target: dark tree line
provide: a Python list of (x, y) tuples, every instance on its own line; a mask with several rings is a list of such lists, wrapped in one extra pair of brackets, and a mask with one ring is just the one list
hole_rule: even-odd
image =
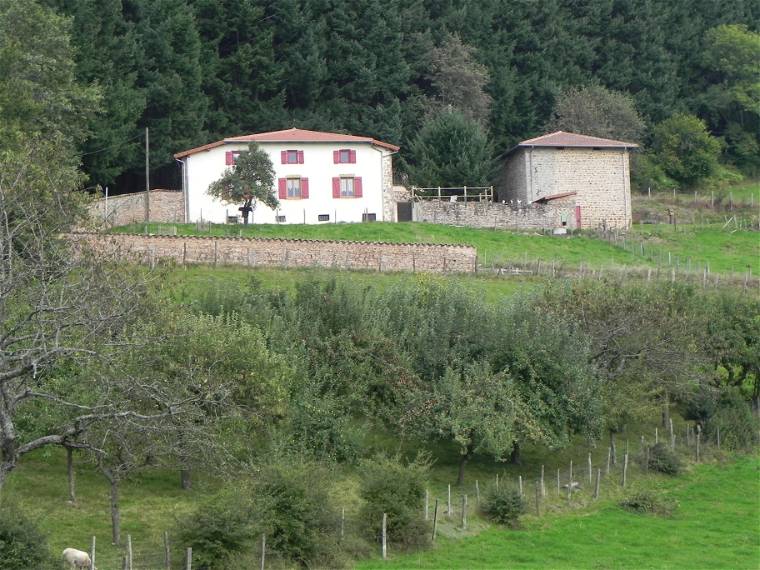
[[(102, 99), (88, 125), (90, 133), (80, 149), (91, 184), (109, 184), (125, 192), (142, 186), (142, 131), (151, 127), (151, 173), (156, 185), (178, 184), (178, 170), (171, 153), (227, 135), (292, 127), (339, 130), (369, 135), (402, 145), (401, 165), (410, 160), (411, 142), (435, 109), (456, 104), (465, 116), (482, 118), (497, 155), (518, 141), (542, 132), (563, 89), (593, 84), (630, 94), (650, 126), (678, 112), (698, 113), (714, 134), (725, 138), (727, 159), (744, 168), (756, 168), (746, 149), (757, 144), (758, 114), (719, 95), (736, 91), (738, 65), (723, 70), (709, 54), (709, 45), (729, 51), (736, 48), (730, 37), (717, 37), (713, 29), (722, 24), (743, 24), (756, 33), (760, 6), (751, 0), (675, 0), (665, 3), (652, 0), (515, 0), (43, 0), (47, 4), (70, 18), (79, 81), (100, 85)], [(466, 94), (482, 80), (482, 97)]]

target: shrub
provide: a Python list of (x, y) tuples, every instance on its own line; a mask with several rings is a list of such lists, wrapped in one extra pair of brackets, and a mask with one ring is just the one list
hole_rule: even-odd
[(720, 428), (721, 446), (727, 449), (739, 449), (751, 446), (757, 425), (753, 417), (749, 405), (737, 389), (729, 388), (722, 392), (716, 405), (714, 414), (707, 421), (705, 427), (706, 437), (713, 441), (717, 441), (717, 430)]
[(678, 506), (675, 500), (656, 493), (651, 491), (641, 491), (628, 496), (619, 503), (621, 507), (629, 511), (644, 514), (653, 514), (663, 516), (670, 516)]
[(193, 548), (193, 563), (201, 570), (224, 567), (227, 561), (236, 555), (245, 551), (250, 545), (252, 533), (252, 506), (249, 500), (237, 492), (227, 492), (218, 494), (200, 506), (189, 516), (179, 521), (177, 531), (180, 543)]
[(490, 519), (498, 523), (512, 526), (516, 526), (519, 520), (519, 516), (525, 512), (525, 505), (517, 490), (505, 486), (498, 489), (493, 488), (488, 492), (484, 498), (482, 510)]
[(58, 568), (58, 564), (49, 550), (46, 538), (37, 528), (35, 524), (30, 520), (17, 507), (7, 504), (0, 509), (0, 568), (7, 570), (24, 570), (29, 568), (40, 569)]
[(339, 517), (329, 501), (329, 487), (325, 471), (317, 465), (286, 462), (268, 466), (251, 482), (237, 483), (234, 488), (217, 495), (179, 523), (177, 532), (182, 544), (193, 547), (193, 561), (200, 569), (235, 568), (257, 549), (261, 535), (266, 534), (267, 551), (272, 555), (302, 566), (339, 567), (344, 565), (337, 543), (336, 526)]
[(425, 482), (430, 466), (427, 458), (419, 456), (412, 462), (404, 464), (398, 456), (380, 455), (360, 463), (360, 495), (365, 502), (360, 511), (361, 523), (371, 535), (380, 539), (383, 513), (387, 514), (387, 535), (389, 541), (407, 547), (425, 545), (429, 537), (429, 524), (424, 520), (423, 509)]
[(668, 446), (661, 442), (650, 447), (648, 466), (650, 470), (670, 475), (677, 475), (681, 470), (681, 464), (679, 459)]

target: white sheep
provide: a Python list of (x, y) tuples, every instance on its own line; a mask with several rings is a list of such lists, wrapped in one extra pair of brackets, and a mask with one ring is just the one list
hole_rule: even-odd
[(86, 568), (92, 570), (96, 570), (95, 568), (91, 568), (92, 564), (89, 553), (72, 548), (67, 548), (63, 550), (63, 557), (64, 563), (67, 567), (77, 569)]

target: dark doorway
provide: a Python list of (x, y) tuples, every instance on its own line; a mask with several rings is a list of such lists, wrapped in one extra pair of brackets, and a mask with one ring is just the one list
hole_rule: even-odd
[(412, 202), (397, 202), (397, 221), (399, 222), (412, 221)]

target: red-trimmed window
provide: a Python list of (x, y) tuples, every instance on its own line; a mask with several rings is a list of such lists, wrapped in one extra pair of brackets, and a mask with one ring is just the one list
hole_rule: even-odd
[(225, 165), (232, 165), (236, 164), (238, 158), (242, 151), (226, 151), (225, 154)]
[(333, 178), (333, 198), (353, 198), (362, 197), (363, 193), (361, 177), (345, 176)]
[(292, 177), (278, 179), (278, 196), (280, 200), (297, 199), (309, 199), (309, 189), (308, 178)]
[(304, 152), (297, 150), (282, 150), (281, 153), (281, 164), (304, 164)]
[(333, 158), (334, 164), (351, 164), (356, 163), (356, 151), (349, 149), (341, 149), (333, 151)]

